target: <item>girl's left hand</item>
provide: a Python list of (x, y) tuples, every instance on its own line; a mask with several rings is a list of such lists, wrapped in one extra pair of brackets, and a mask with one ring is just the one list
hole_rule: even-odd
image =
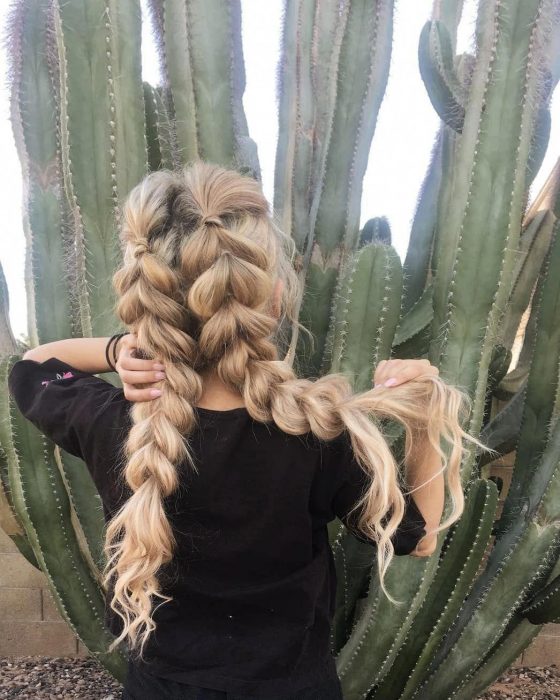
[(381, 386), (388, 387), (396, 386), (411, 380), (419, 376), (428, 375), (439, 376), (439, 369), (433, 365), (426, 359), (392, 359), (379, 361), (374, 374), (374, 388)]

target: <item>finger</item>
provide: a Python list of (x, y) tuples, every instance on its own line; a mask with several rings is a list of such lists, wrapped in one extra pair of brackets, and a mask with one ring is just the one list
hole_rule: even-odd
[(133, 334), (127, 334), (119, 339), (118, 343), (120, 348), (127, 348), (132, 349), (137, 347), (137, 337)]
[[(163, 364), (151, 359), (136, 358), (131, 354), (134, 347), (124, 347), (119, 354), (119, 361), (118, 359), (119, 370), (142, 371), (148, 371), (156, 369), (157, 367), (164, 368)], [(146, 381), (154, 381), (150, 379)]]
[(380, 361), (377, 365), (374, 374), (374, 383), (376, 384), (381, 383), (390, 376), (390, 372), (391, 368), (395, 366), (395, 360), (385, 360)]
[(131, 385), (146, 384), (156, 383), (166, 378), (165, 372), (160, 370), (129, 370), (121, 367), (118, 375), (121, 377), (122, 381)]
[(397, 386), (420, 376), (428, 375), (433, 376), (439, 374), (439, 369), (433, 366), (428, 362), (429, 366), (425, 367), (425, 362), (420, 366), (420, 361), (415, 361), (398, 360), (399, 364), (394, 363), (393, 368), (388, 368), (375, 377), (375, 386), (383, 385), (390, 380), (389, 386)]
[(374, 383), (376, 386), (397, 375), (406, 365), (406, 361), (395, 357), (394, 359), (382, 361), (384, 364), (379, 363), (376, 369), (374, 377)]
[(123, 384), (124, 394), (126, 399), (132, 401), (136, 402), (149, 401), (160, 397), (152, 395), (152, 390), (159, 388), (154, 386), (140, 389), (136, 388), (132, 385), (128, 384)]
[(396, 386), (406, 382), (423, 375), (430, 374), (429, 370), (409, 365), (400, 368), (392, 373), (390, 379), (395, 379), (395, 383), (391, 385)]

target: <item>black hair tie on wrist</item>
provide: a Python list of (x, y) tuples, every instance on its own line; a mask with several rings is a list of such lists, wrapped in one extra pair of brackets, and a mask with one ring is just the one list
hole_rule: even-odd
[(121, 333), (117, 336), (113, 346), (113, 354), (114, 364), (116, 368), (116, 363), (118, 359), (117, 352), (117, 347), (119, 339), (127, 334), (128, 333), (124, 332), (122, 333)]
[[(116, 350), (116, 346), (120, 338), (128, 334), (125, 332), (113, 334), (109, 340), (106, 346), (105, 353), (106, 360), (108, 365), (113, 371), (117, 371), (115, 366), (117, 361)], [(115, 341), (113, 352), (114, 364), (110, 361), (109, 357), (109, 353), (111, 345)]]

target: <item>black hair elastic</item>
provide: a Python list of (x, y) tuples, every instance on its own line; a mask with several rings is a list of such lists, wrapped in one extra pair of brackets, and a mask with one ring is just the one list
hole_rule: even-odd
[(115, 367), (118, 359), (117, 352), (117, 348), (118, 342), (121, 337), (123, 337), (129, 333), (127, 332), (121, 332), (117, 337), (113, 346), (113, 355)]
[[(106, 346), (105, 355), (107, 363), (112, 370), (116, 372), (117, 371), (115, 366), (117, 361), (116, 348), (119, 339), (128, 333), (122, 332), (113, 335), (109, 340)], [(113, 356), (114, 364), (110, 362), (109, 355), (110, 345), (115, 341), (113, 348)]]

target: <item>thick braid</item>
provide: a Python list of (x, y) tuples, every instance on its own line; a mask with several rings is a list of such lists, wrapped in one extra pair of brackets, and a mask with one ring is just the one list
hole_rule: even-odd
[(118, 317), (138, 336), (138, 344), (148, 356), (159, 358), (166, 366), (166, 380), (162, 397), (153, 401), (136, 403), (131, 407), (132, 426), (125, 445), (126, 465), (123, 476), (133, 494), (108, 525), (106, 539), (107, 564), (105, 584), (116, 574), (115, 594), (110, 606), (124, 619), (126, 628), (113, 646), (128, 634), (134, 642), (139, 634), (143, 646), (154, 624), (151, 620), (151, 596), (170, 597), (160, 595), (156, 573), (161, 566), (171, 560), (176, 542), (162, 501), (179, 487), (177, 465), (187, 458), (196, 470), (185, 438), (195, 425), (193, 404), (197, 403), (202, 391), (202, 381), (195, 368), (197, 354), (196, 343), (189, 333), (189, 314), (184, 304), (184, 294), (175, 264), (180, 233), (169, 219), (170, 193), (176, 190), (176, 181), (163, 172), (154, 174), (133, 192), (124, 210), (123, 235), (128, 245), (125, 263), (114, 275), (113, 282), (119, 297), (116, 310)]
[[(484, 449), (484, 445), (462, 430), (460, 423), (467, 416), (469, 398), (457, 389), (430, 375), (391, 389), (374, 389), (354, 395), (349, 382), (342, 374), (332, 374), (313, 380), (298, 378), (290, 365), (277, 359), (277, 348), (270, 338), (275, 326), (267, 307), (271, 292), (270, 261), (257, 244), (226, 229), (217, 215), (208, 214), (206, 227), (187, 240), (182, 251), (183, 268), (187, 276), (195, 279), (188, 294), (188, 305), (200, 322), (199, 349), (207, 361), (215, 365), (221, 379), (242, 393), (249, 413), (258, 421), (272, 421), (285, 432), (298, 435), (310, 432), (326, 442), (347, 432), (355, 458), (371, 478), (370, 487), (353, 511), (357, 514), (356, 529), (378, 542), (378, 565), (382, 587), (389, 599), (396, 603), (384, 587), (384, 576), (394, 554), (391, 538), (404, 514), (405, 504), (403, 492), (408, 490), (406, 473), (401, 474), (377, 420), (383, 417), (398, 421), (404, 426), (406, 434), (405, 451), (409, 455), (414, 438), (424, 430), (442, 457), (447, 483), (452, 493), (453, 513), (438, 529), (444, 529), (459, 518), (464, 506), (459, 467), (466, 451), (461, 442), (466, 439)], [(440, 445), (442, 435), (453, 447), (449, 461)], [(386, 515), (390, 510), (392, 515), (386, 524)]]

